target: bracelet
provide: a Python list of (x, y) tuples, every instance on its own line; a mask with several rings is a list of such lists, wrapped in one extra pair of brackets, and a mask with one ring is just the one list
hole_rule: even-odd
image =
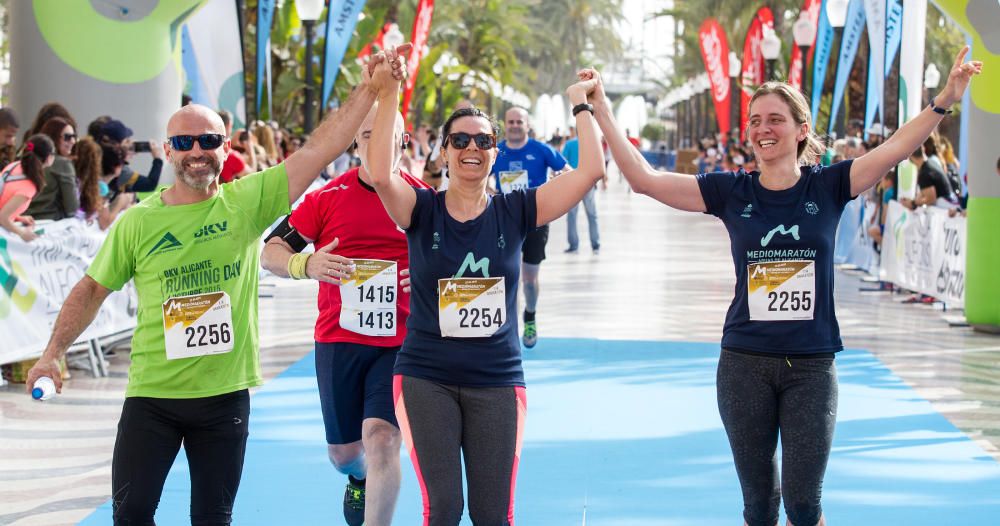
[(312, 254), (304, 254), (298, 253), (292, 255), (289, 259), (286, 269), (290, 277), (297, 280), (309, 278), (306, 272), (306, 268), (308, 260)]
[(594, 116), (594, 106), (591, 104), (585, 102), (577, 105), (572, 108), (572, 114), (575, 118), (578, 114), (583, 111), (589, 111)]
[(934, 97), (930, 99), (930, 107), (932, 111), (940, 115), (947, 115), (953, 113), (953, 110), (940, 107), (936, 106)]

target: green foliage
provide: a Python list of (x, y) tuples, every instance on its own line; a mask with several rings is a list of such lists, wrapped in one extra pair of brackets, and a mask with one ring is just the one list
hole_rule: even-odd
[(666, 133), (665, 126), (659, 123), (651, 122), (644, 126), (640, 133), (641, 137), (654, 143), (665, 138)]

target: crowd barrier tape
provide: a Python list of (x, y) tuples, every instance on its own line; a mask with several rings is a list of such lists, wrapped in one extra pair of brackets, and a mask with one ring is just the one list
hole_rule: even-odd
[[(0, 228), (0, 330), (0, 365), (39, 356), (49, 339), (60, 308), (71, 290), (83, 276), (107, 235), (95, 223), (73, 218), (36, 227), (41, 236), (29, 243)], [(138, 302), (133, 283), (129, 282), (121, 291), (113, 292), (104, 302), (95, 319), (77, 341), (99, 338), (135, 328)]]
[(890, 201), (882, 244), (880, 277), (901, 287), (935, 297), (952, 308), (964, 309), (967, 227), (966, 218), (961, 216), (950, 217), (947, 210), (931, 207), (922, 207), (915, 211), (908, 210), (896, 201)]

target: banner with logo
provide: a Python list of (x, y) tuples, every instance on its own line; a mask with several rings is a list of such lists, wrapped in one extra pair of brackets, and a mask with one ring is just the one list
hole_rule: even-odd
[[(803, 57), (801, 53), (801, 49), (796, 45), (791, 46), (792, 50), (788, 76), (789, 83), (794, 87), (801, 90), (803, 85), (803, 60), (808, 64), (808, 60), (812, 58), (815, 50), (815, 38), (809, 48), (807, 56)], [(818, 23), (822, 1), (820, 0), (805, 0), (801, 12), (807, 14), (812, 25), (815, 29)]]
[(270, 38), (273, 23), (275, 4), (274, 0), (258, 0), (256, 32), (256, 60), (257, 64), (255, 81), (256, 87), (256, 110), (255, 115), (260, 118), (261, 113), (262, 93), (266, 85), (268, 105), (268, 119), (272, 119), (272, 108), (271, 58)]
[(187, 23), (188, 33), (193, 59), (184, 63), (188, 80), (200, 82), (202, 87), (194, 92), (203, 94), (197, 98), (192, 94), (193, 102), (215, 109), (226, 109), (234, 115), (233, 129), (244, 128), (246, 121), (244, 72), (240, 23), (236, 3), (231, 0), (209, 0), (204, 7), (195, 13)]
[[(864, 126), (864, 138), (868, 140), (868, 131), (874, 122), (876, 113), (883, 114), (882, 107), (884, 96), (884, 79), (886, 40), (886, 0), (864, 0), (864, 8), (867, 22), (869, 49), (869, 55)], [(884, 121), (884, 116), (879, 120)]]
[(407, 64), (407, 75), (401, 111), (404, 122), (407, 117), (420, 62), (426, 51), (426, 44), (430, 28), (435, 0), (420, 0), (417, 9), (411, 36), (412, 47)]
[(834, 33), (826, 14), (826, 6), (827, 0), (823, 0), (818, 23), (816, 42), (814, 46), (813, 79), (811, 103), (811, 111), (814, 127), (818, 117), (823, 90), (825, 86), (828, 64), (832, 49)]
[[(96, 224), (77, 219), (66, 219), (36, 228), (43, 233), (29, 244), (0, 228), (0, 305), (0, 363), (7, 363), (39, 356), (49, 339), (59, 310), (70, 291), (84, 275), (107, 235)], [(114, 292), (105, 300), (96, 318), (80, 337), (81, 341), (105, 336), (135, 328), (138, 303), (133, 285), (131, 281), (122, 291)]]
[(903, 6), (900, 0), (888, 0), (886, 14), (886, 46), (884, 66), (884, 75), (886, 78), (891, 74), (893, 63), (900, 49), (902, 32)]
[(882, 245), (881, 266), (882, 278), (904, 288), (932, 296), (955, 308), (963, 308), (965, 296), (966, 230), (966, 218), (959, 216), (949, 218), (947, 210), (933, 207), (923, 207), (915, 211), (909, 210), (893, 200), (889, 205)]
[(756, 13), (750, 24), (744, 44), (742, 68), (741, 113), (740, 130), (745, 141), (746, 126), (748, 117), (747, 112), (750, 99), (755, 88), (764, 83), (766, 67), (765, 60), (760, 49), (760, 43), (763, 38), (763, 32), (765, 28), (773, 28), (773, 15), (769, 7), (761, 7)]
[(923, 106), (922, 99), (927, 2), (926, 0), (904, 0), (903, 5), (900, 64), (900, 88), (899, 92), (900, 102), (900, 125), (906, 122), (919, 114)]
[(849, 77), (852, 69), (854, 61), (865, 27), (866, 16), (862, 0), (851, 0), (848, 7), (848, 11), (843, 31), (832, 102), (830, 122), (828, 128), (828, 133), (833, 132)]
[(326, 108), (342, 63), (344, 55), (352, 37), (361, 11), (366, 0), (343, 0), (330, 3), (326, 25), (324, 63), (321, 90), (320, 108)]
[(724, 30), (715, 18), (708, 18), (703, 23), (699, 32), (699, 39), (702, 57), (708, 74), (719, 130), (726, 134), (730, 129), (730, 94), (729, 61), (728, 57), (729, 49)]
[(853, 265), (866, 272), (873, 275), (877, 274), (879, 269), (879, 256), (875, 250), (869, 229), (878, 210), (877, 206), (862, 195), (847, 203), (842, 213), (836, 235), (834, 260), (835, 264), (848, 264)]

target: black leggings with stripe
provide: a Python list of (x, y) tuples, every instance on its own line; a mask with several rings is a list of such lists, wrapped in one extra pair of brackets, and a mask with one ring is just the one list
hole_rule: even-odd
[(464, 507), (461, 475), (463, 455), (468, 483), (469, 515), (475, 526), (513, 526), (515, 481), (520, 454), (526, 410), (525, 388), (519, 387), (476, 388), (447, 385), (407, 376), (395, 375), (393, 386), (396, 416), (420, 485), (423, 498), (424, 526), (454, 526), (459, 524)]

